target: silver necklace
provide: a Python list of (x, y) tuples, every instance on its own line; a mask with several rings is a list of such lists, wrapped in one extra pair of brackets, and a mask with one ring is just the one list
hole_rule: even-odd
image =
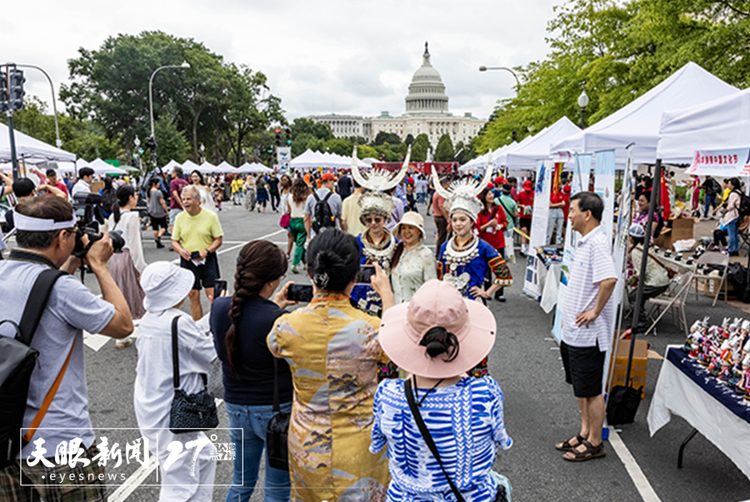
[(375, 263), (377, 262), (383, 269), (386, 274), (389, 274), (391, 260), (396, 247), (393, 235), (386, 229), (389, 238), (386, 244), (381, 249), (368, 242), (369, 230), (362, 236), (363, 248), (363, 252), (370, 262)]
[(446, 263), (446, 269), (443, 280), (452, 284), (460, 291), (464, 294), (466, 293), (465, 289), (471, 278), (470, 274), (466, 271), (458, 274), (458, 268), (466, 265), (479, 256), (478, 247), (479, 239), (472, 235), (472, 242), (464, 247), (457, 247), (456, 242), (457, 237), (454, 237), (449, 241), (444, 254)]

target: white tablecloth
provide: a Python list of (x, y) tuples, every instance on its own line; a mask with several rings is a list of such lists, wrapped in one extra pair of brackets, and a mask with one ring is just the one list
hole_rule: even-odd
[[(648, 414), (648, 423), (651, 436), (670, 421), (672, 413), (682, 417), (735, 463), (750, 480), (750, 424), (728, 409), (686, 375), (665, 357)], [(667, 351), (671, 348), (680, 346), (668, 346)]]

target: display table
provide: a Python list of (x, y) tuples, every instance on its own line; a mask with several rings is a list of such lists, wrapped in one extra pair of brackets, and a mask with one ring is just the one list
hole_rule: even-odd
[[(750, 412), (750, 402), (735, 394), (731, 388), (710, 375), (704, 367), (681, 350), (680, 346), (667, 346), (666, 354), (659, 376), (648, 414), (648, 423), (651, 436), (670, 421), (672, 413), (682, 417), (737, 465), (742, 472), (750, 479)], [(680, 459), (683, 447), (695, 433), (695, 430), (685, 441), (680, 448)]]

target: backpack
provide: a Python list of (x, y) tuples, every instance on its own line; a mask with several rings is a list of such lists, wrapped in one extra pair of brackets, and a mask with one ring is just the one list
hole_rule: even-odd
[(0, 321), (0, 325), (7, 323), (15, 328), (16, 333), (14, 337), (0, 336), (0, 401), (3, 405), (0, 409), (0, 470), (16, 461), (16, 456), (24, 445), (28, 443), (44, 416), (59, 386), (71, 354), (72, 348), (61, 371), (32, 422), (30, 429), (23, 439), (19, 440), (24, 415), (26, 408), (29, 386), (32, 373), (37, 364), (39, 352), (30, 346), (53, 286), (59, 277), (67, 274), (63, 271), (49, 268), (39, 275), (32, 288), (21, 319), (18, 324), (8, 319)]
[(312, 227), (315, 232), (319, 232), (325, 228), (331, 228), (335, 226), (335, 219), (328, 203), (328, 200), (334, 192), (330, 192), (322, 199), (319, 198), (317, 193), (314, 190), (313, 195), (316, 201), (313, 213), (313, 218)]
[(748, 216), (750, 216), (750, 197), (744, 193), (738, 190), (734, 191), (740, 196), (740, 201), (738, 205), (738, 211), (741, 218)]

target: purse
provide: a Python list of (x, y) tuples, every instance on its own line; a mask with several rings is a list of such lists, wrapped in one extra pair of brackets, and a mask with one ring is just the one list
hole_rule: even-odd
[(289, 471), (288, 458), (288, 431), (291, 413), (281, 411), (280, 406), (280, 402), (278, 380), (278, 361), (274, 356), (274, 385), (273, 408), (274, 414), (267, 424), (266, 433), (266, 454), (269, 466), (277, 469)]
[[(413, 392), (412, 384), (410, 379), (406, 379), (404, 383), (404, 389), (409, 407), (421, 434), (432, 454), (437, 461), (454, 495), (459, 502), (466, 502), (458, 489), (449, 476), (444, 467), (437, 449), (432, 437), (422, 418), (415, 400)], [(491, 472), (491, 476), (497, 481), (497, 492), (495, 502), (511, 502), (510, 495), (512, 489), (506, 476)]]
[(211, 362), (209, 372), (207, 376), (207, 385), (206, 385), (208, 393), (212, 398), (224, 399), (223, 369), (221, 360), (216, 356)]
[(279, 225), (283, 228), (289, 228), (290, 224), (291, 217), (289, 213), (285, 213), (281, 215)]
[(179, 362), (177, 328), (179, 316), (175, 316), (172, 321), (171, 329), (172, 345), (173, 379), (174, 393), (170, 410), (169, 428), (172, 433), (177, 434), (207, 430), (217, 427), (219, 422), (215, 401), (209, 394), (207, 390), (207, 377), (206, 373), (200, 373), (204, 383), (204, 388), (199, 392), (192, 394), (188, 394), (180, 388)]

